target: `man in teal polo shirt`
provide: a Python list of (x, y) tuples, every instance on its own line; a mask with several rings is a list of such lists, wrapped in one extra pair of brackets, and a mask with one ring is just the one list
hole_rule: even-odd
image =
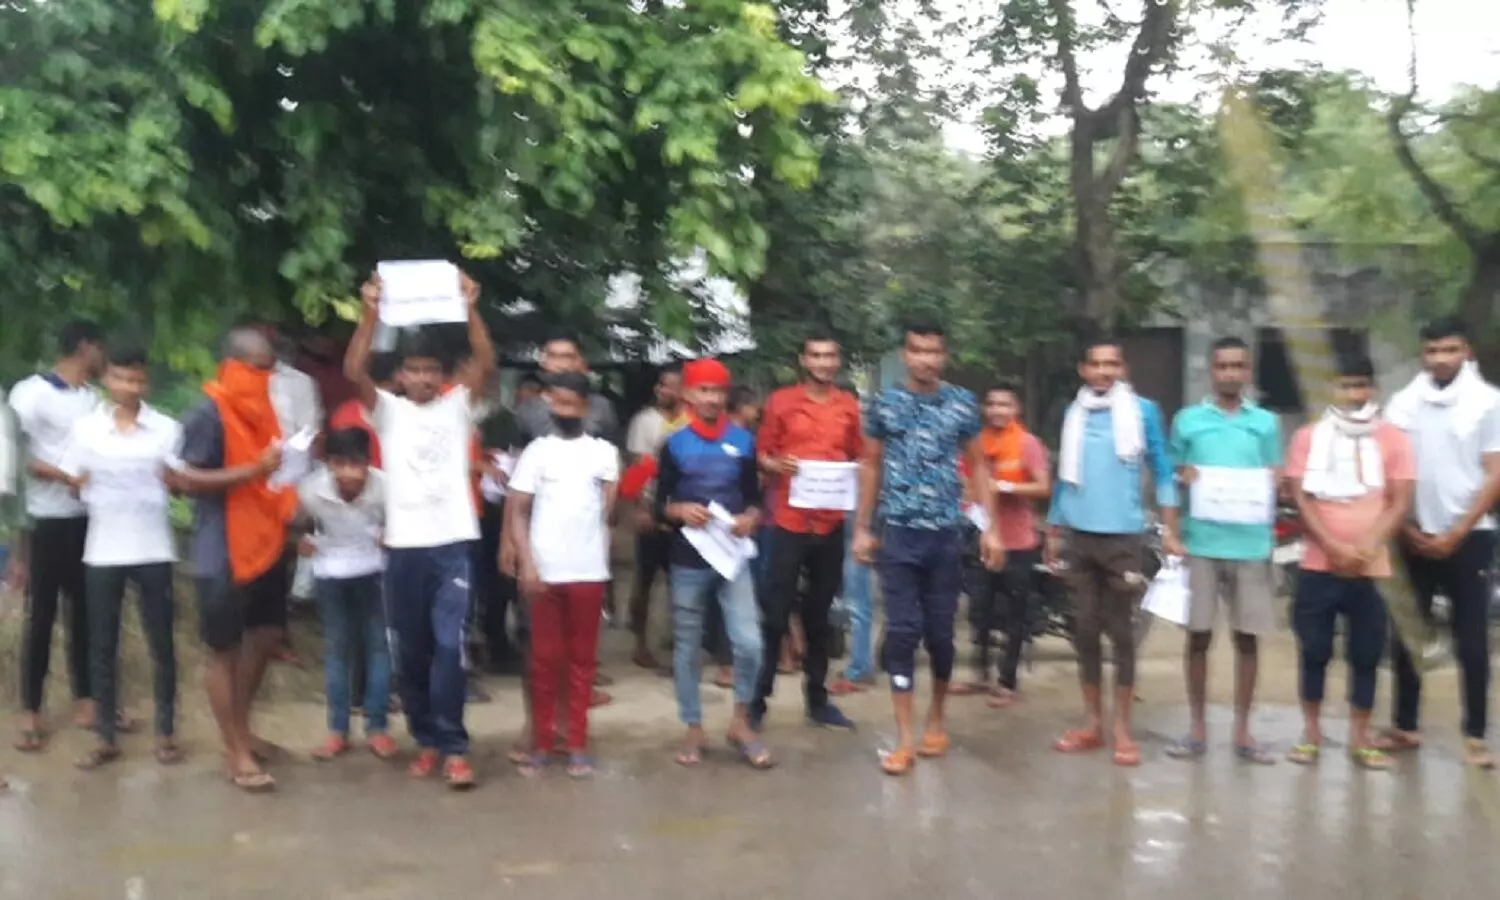
[(1206, 751), (1205, 713), (1208, 651), (1220, 601), (1227, 606), (1236, 649), (1234, 747), (1237, 756), (1248, 762), (1270, 764), (1275, 759), (1250, 736), (1249, 719), (1258, 670), (1257, 637), (1273, 630), (1275, 621), (1270, 572), (1276, 472), (1283, 460), (1277, 416), (1245, 399), (1244, 391), (1251, 374), (1249, 347), (1240, 338), (1225, 337), (1215, 342), (1209, 356), (1213, 396), (1176, 414), (1170, 445), (1180, 480), (1189, 487), (1188, 512), (1184, 520), (1191, 598), (1185, 668), (1191, 719), (1191, 733), (1167, 750), (1171, 757), (1197, 759)]

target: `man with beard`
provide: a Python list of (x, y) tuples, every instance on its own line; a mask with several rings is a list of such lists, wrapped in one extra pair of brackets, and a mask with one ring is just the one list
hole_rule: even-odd
[[(866, 564), (875, 560), (877, 551), (886, 609), (885, 666), (890, 676), (893, 706), (898, 732), (897, 747), (881, 761), (885, 773), (902, 776), (911, 770), (917, 755), (936, 758), (946, 755), (950, 743), (944, 710), (955, 663), (954, 629), (962, 578), (962, 487), (956, 461), (961, 453), (968, 458), (975, 496), (991, 514), (991, 525), (980, 538), (982, 563), (993, 572), (1005, 565), (992, 484), (977, 436), (981, 427), (974, 395), (941, 379), (948, 356), (944, 331), (937, 324), (921, 322), (906, 326), (901, 354), (907, 377), (905, 384), (889, 388), (876, 397), (865, 419), (865, 439), (854, 552)], [(922, 643), (928, 651), (933, 679), (931, 703), (919, 745), (915, 740), (913, 702), (916, 653)], [(877, 505), (881, 512), (881, 535), (874, 534), (874, 516)]]
[(1236, 649), (1236, 682), (1234, 700), (1234, 751), (1239, 760), (1266, 765), (1275, 759), (1251, 737), (1249, 721), (1258, 671), (1258, 638), (1275, 630), (1274, 594), (1270, 577), (1276, 472), (1282, 460), (1278, 417), (1245, 398), (1244, 393), (1252, 372), (1249, 348), (1240, 338), (1226, 337), (1214, 343), (1209, 357), (1213, 396), (1180, 411), (1173, 421), (1171, 447), (1182, 484), (1200, 483), (1206, 493), (1227, 481), (1250, 479), (1264, 486), (1265, 514), (1262, 522), (1223, 521), (1222, 514), (1190, 508), (1184, 524), (1191, 598), (1185, 654), (1185, 673), (1191, 721), (1189, 734), (1167, 749), (1169, 757), (1194, 760), (1206, 753), (1206, 703), (1208, 654), (1219, 603), (1226, 605)]
[[(1496, 763), (1485, 742), (1490, 674), (1490, 573), (1495, 563), (1496, 519), (1492, 512), (1500, 498), (1500, 391), (1483, 379), (1476, 366), (1463, 322), (1451, 317), (1428, 324), (1421, 331), (1423, 373), (1391, 400), (1386, 418), (1410, 437), (1418, 469), (1412, 519), (1402, 531), (1403, 555), (1421, 613), (1429, 617), (1434, 594), (1441, 592), (1449, 600), (1453, 643), (1462, 673), (1466, 762), (1473, 766), (1490, 770)], [(1379, 742), (1386, 750), (1408, 750), (1420, 747), (1419, 718), (1421, 678), (1409, 650), (1398, 637), (1393, 647), (1396, 678), (1394, 727)]]
[[(828, 335), (816, 334), (805, 339), (799, 361), (804, 375), (802, 383), (776, 391), (766, 400), (758, 444), (759, 465), (766, 478), (766, 507), (771, 513), (772, 529), (765, 543), (768, 556), (760, 596), (765, 651), (756, 696), (750, 712), (752, 725), (758, 728), (767, 711), (766, 702), (773, 692), (782, 642), (786, 639), (793, 610), (799, 609), (805, 638), (804, 658), (806, 714), (810, 722), (827, 727), (853, 728), (853, 722), (829, 701), (827, 685), (830, 610), (843, 573), (846, 513), (840, 509), (800, 509), (789, 505), (789, 487), (802, 462), (821, 461), (854, 463), (863, 451), (860, 410), (857, 398), (832, 384), (842, 364), (839, 344)], [(797, 600), (805, 576), (807, 589)]]
[(1105, 743), (1102, 697), (1102, 631), (1108, 631), (1115, 659), (1114, 764), (1121, 766), (1139, 766), (1141, 753), (1131, 734), (1135, 655), (1133, 614), (1147, 582), (1144, 573), (1146, 513), (1143, 495), (1143, 467), (1150, 470), (1165, 530), (1163, 549), (1167, 555), (1183, 555), (1177, 535), (1177, 491), (1160, 410), (1154, 402), (1138, 396), (1124, 380), (1123, 349), (1114, 338), (1097, 337), (1086, 344), (1077, 371), (1084, 384), (1065, 415), (1059, 457), (1058, 483), (1053, 494), (1046, 548), (1048, 565), (1061, 563), (1076, 612), (1076, 640), (1086, 720), (1084, 728), (1067, 731), (1053, 746), (1060, 753), (1078, 753), (1100, 749)]
[(41, 713), (60, 596), (67, 621), (69, 673), (74, 700), (73, 721), (80, 727), (92, 726), (94, 718), (88, 651), (84, 554), (88, 523), (85, 507), (70, 489), (67, 475), (59, 467), (76, 422), (95, 411), (99, 396), (91, 382), (101, 374), (104, 362), (104, 336), (96, 324), (82, 319), (66, 323), (58, 334), (61, 355), (49, 371), (33, 375), (17, 383), (10, 393), (10, 404), (26, 453), (19, 468), (25, 476), (25, 507), (32, 523), (27, 546), (17, 557), (29, 564), (27, 602), (21, 653), (21, 696), (23, 711), (20, 737), (15, 747), (22, 752), (39, 752), (46, 747), (49, 732)]
[(1299, 691), (1304, 718), (1304, 738), (1287, 754), (1290, 761), (1307, 766), (1318, 761), (1323, 742), (1320, 717), (1327, 666), (1333, 655), (1336, 626), (1342, 616), (1346, 637), (1350, 712), (1348, 746), (1351, 760), (1360, 767), (1379, 770), (1391, 768), (1390, 757), (1370, 739), (1369, 728), (1387, 625), (1386, 609), (1375, 580), (1391, 576), (1387, 542), (1398, 532), (1410, 508), (1415, 470), (1410, 443), (1401, 431), (1382, 419), (1375, 397), (1374, 369), (1367, 357), (1340, 358), (1336, 401), (1318, 422), (1297, 431), (1288, 452), (1287, 474), (1307, 533), (1291, 618), (1302, 658)]

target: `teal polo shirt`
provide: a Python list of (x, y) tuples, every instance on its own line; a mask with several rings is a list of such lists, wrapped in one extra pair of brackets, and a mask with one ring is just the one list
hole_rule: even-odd
[[(1175, 466), (1208, 466), (1232, 468), (1278, 468), (1283, 464), (1279, 422), (1274, 414), (1247, 401), (1235, 413), (1226, 412), (1209, 399), (1179, 411), (1174, 420), (1170, 443)], [(1190, 556), (1229, 560), (1269, 560), (1273, 545), (1272, 527), (1203, 521), (1192, 517), (1188, 499), (1184, 497), (1184, 544)]]

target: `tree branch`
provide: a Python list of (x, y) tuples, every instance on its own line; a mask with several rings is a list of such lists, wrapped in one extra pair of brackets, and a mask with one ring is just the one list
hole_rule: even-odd
[(1410, 54), (1408, 66), (1409, 88), (1406, 94), (1395, 99), (1387, 116), (1387, 129), (1392, 140), (1394, 151), (1402, 167), (1412, 179), (1439, 219), (1477, 255), (1484, 244), (1482, 232), (1460, 210), (1446, 190), (1422, 165), (1416, 158), (1411, 141), (1402, 124), (1405, 114), (1413, 108), (1418, 90), (1417, 59), (1415, 24), (1415, 0), (1406, 0), (1410, 46)]
[(1104, 170), (1098, 181), (1097, 190), (1098, 196), (1108, 201), (1123, 179), (1137, 152), (1140, 133), (1140, 124), (1138, 114), (1133, 105), (1122, 109), (1117, 119), (1116, 133), (1117, 137)]
[(1076, 118), (1083, 118), (1090, 112), (1083, 100), (1076, 55), (1076, 26), (1070, 0), (1047, 0), (1055, 18), (1054, 33), (1057, 50), (1057, 58), (1064, 77), (1063, 101), (1069, 112)]
[(1175, 45), (1173, 34), (1178, 22), (1181, 0), (1144, 0), (1143, 16), (1126, 63), (1120, 86), (1115, 95), (1095, 112), (1095, 116), (1101, 126), (1106, 122), (1118, 123), (1121, 110), (1144, 99), (1146, 84), (1153, 68), (1166, 60)]

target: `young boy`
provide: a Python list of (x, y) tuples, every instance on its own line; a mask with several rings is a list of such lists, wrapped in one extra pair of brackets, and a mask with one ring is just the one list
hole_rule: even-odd
[(389, 551), (386, 588), (397, 651), (403, 710), (420, 751), (407, 770), (413, 778), (429, 778), (441, 765), (445, 781), (454, 791), (474, 788), (477, 779), (468, 760), (469, 736), (463, 724), (466, 686), (462, 647), (470, 599), (472, 541), (478, 541), (479, 531), (470, 475), (475, 403), (481, 398), (495, 357), (493, 343), (477, 308), (478, 286), (464, 274), (460, 278), (468, 312), (468, 338), (472, 356), (451, 390), (444, 391), (446, 358), (429, 333), (419, 332), (405, 346), (399, 375), (404, 397), (377, 389), (367, 367), (381, 300), (380, 277), (374, 276), (362, 287), (363, 314), (345, 360), (345, 373), (370, 411), (382, 448), (386, 492), (385, 543)]
[(365, 730), (370, 751), (383, 760), (392, 758), (398, 749), (387, 731), (391, 667), (381, 586), (385, 562), (381, 545), (385, 514), (385, 486), (383, 473), (371, 467), (371, 443), (368, 431), (353, 426), (328, 433), (324, 446), (326, 465), (298, 487), (302, 513), (312, 526), (312, 533), (300, 539), (299, 553), (310, 558), (324, 633), (325, 686), (328, 706), (329, 737), (312, 755), (318, 761), (328, 761), (349, 752), (352, 651), (357, 646), (363, 650)]
[(559, 694), (563, 700), (570, 776), (580, 778), (592, 775), (594, 764), (587, 752), (587, 718), (595, 672), (600, 620), (609, 570), (609, 524), (619, 476), (618, 452), (610, 442), (584, 434), (584, 418), (589, 407), (590, 385), (586, 374), (566, 371), (549, 377), (553, 432), (528, 444), (510, 481), (507, 510), (516, 545), (520, 586), (529, 610), (531, 646), (529, 663), (533, 719), (530, 754), (519, 764), (522, 775), (533, 776), (541, 770), (558, 737)]
[(1385, 606), (1374, 581), (1392, 574), (1386, 545), (1404, 521), (1414, 495), (1415, 463), (1410, 442), (1401, 431), (1384, 420), (1376, 403), (1373, 366), (1366, 357), (1339, 360), (1337, 401), (1317, 423), (1298, 430), (1290, 444), (1286, 469), (1307, 535), (1293, 609), (1293, 625), (1301, 651), (1301, 698), (1305, 724), (1304, 739), (1287, 754), (1293, 763), (1310, 764), (1318, 760), (1323, 739), (1320, 718), (1326, 668), (1332, 656), (1337, 617), (1345, 618), (1350, 699), (1349, 746), (1352, 761), (1367, 769), (1388, 769), (1391, 758), (1372, 741), (1369, 725), (1387, 627)]
[(121, 757), (117, 736), (120, 723), (116, 708), (119, 630), (126, 583), (134, 583), (140, 598), (140, 617), (152, 660), (155, 704), (156, 758), (162, 765), (180, 763), (184, 757), (174, 738), (176, 672), (173, 633), (173, 566), (176, 556), (164, 475), (175, 463), (180, 424), (143, 403), (148, 387), (147, 357), (138, 350), (111, 348), (103, 381), (110, 402), (76, 422), (59, 467), (87, 507), (90, 523), (83, 554), (97, 745), (77, 762), (79, 769), (94, 770)]

